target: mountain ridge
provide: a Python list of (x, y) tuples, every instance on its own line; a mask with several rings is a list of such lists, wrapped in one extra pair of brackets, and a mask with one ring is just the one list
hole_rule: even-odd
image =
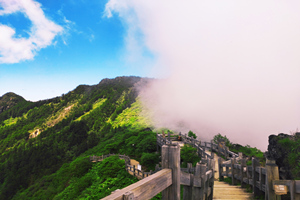
[[(151, 153), (156, 152), (156, 141), (154, 133), (147, 129), (150, 125), (140, 114), (142, 110), (141, 102), (137, 101), (138, 93), (136, 86), (144, 78), (133, 76), (127, 77), (123, 76), (112, 79), (104, 79), (95, 85), (79, 85), (73, 90), (61, 96), (35, 102), (30, 102), (19, 96), (10, 93), (1, 98), (4, 105), (11, 101), (9, 97), (15, 96), (16, 101), (12, 102), (14, 105), (0, 113), (0, 199), (34, 199), (32, 195), (38, 195), (37, 199), (43, 198), (35, 192), (48, 194), (43, 199), (53, 198), (68, 187), (68, 183), (72, 178), (71, 174), (64, 174), (65, 179), (57, 189), (55, 194), (46, 192), (48, 187), (39, 184), (54, 175), (65, 165), (70, 166), (74, 161), (79, 162), (91, 169), (94, 165), (87, 164), (86, 160), (89, 155), (104, 153), (125, 153), (141, 160), (142, 152)], [(78, 172), (82, 177), (87, 171)], [(46, 181), (50, 186), (53, 181)]]
[(9, 92), (0, 97), (0, 114), (5, 111), (19, 103), (19, 102), (26, 101), (24, 98), (12, 92)]

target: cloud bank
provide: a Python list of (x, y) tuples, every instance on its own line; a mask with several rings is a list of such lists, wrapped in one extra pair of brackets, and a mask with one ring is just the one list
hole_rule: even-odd
[(143, 38), (140, 42), (156, 55), (157, 62), (152, 75), (159, 76), (167, 74), (166, 78), (152, 83), (148, 87), (143, 89), (143, 100), (153, 112), (153, 118), (158, 126), (166, 126), (180, 131), (194, 130), (203, 140), (208, 140), (218, 133), (227, 135), (232, 141), (258, 147), (265, 151), (268, 143), (268, 134), (295, 131), (300, 125), (300, 26), (300, 4), (297, 0), (287, 2), (277, 1), (247, 1), (239, 0), (217, 1), (185, 1), (169, 0), (163, 1), (111, 0), (107, 3), (105, 13), (109, 16), (117, 15), (127, 23), (128, 28), (127, 37), (133, 37), (131, 26), (143, 33)]
[(17, 63), (21, 61), (33, 59), (37, 51), (48, 46), (52, 44), (52, 42), (56, 35), (62, 32), (63, 28), (46, 18), (41, 6), (38, 2), (31, 0), (0, 0), (0, 7), (3, 7), (0, 11), (0, 16), (3, 16), (15, 13), (16, 12), (21, 12), (32, 22), (32, 26), (29, 34), (29, 38), (19, 38), (15, 36), (15, 32), (14, 28), (6, 25), (0, 24), (0, 63)]

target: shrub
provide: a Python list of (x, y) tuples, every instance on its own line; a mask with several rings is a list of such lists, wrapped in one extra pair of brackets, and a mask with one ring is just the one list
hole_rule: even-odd
[(197, 138), (196, 134), (191, 131), (189, 131), (188, 134), (189, 137), (193, 137), (195, 140)]
[(155, 165), (159, 163), (159, 154), (153, 153), (143, 153), (141, 159), (141, 165), (146, 166), (148, 170), (153, 170), (155, 169)]
[(225, 141), (225, 145), (229, 147), (231, 146), (231, 142), (230, 141), (226, 136), (227, 135), (223, 136), (219, 133), (216, 135), (215, 135), (213, 139), (214, 143), (218, 144), (219, 139), (221, 139)]

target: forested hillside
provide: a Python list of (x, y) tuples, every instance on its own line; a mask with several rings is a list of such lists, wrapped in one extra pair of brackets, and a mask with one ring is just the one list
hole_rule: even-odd
[[(158, 155), (154, 153), (156, 149), (156, 134), (149, 129), (149, 122), (139, 115), (142, 108), (138, 98), (138, 93), (134, 85), (144, 79), (137, 77), (118, 77), (114, 79), (104, 79), (99, 84), (91, 86), (81, 85), (74, 90), (60, 97), (37, 102), (30, 102), (15, 94), (9, 93), (0, 98), (0, 199), (98, 199), (105, 196), (114, 190), (136, 181), (136, 179), (125, 172), (124, 161), (112, 158), (100, 163), (91, 163), (88, 159), (90, 155), (100, 155), (110, 153), (119, 153), (126, 154), (139, 160), (158, 159)], [(126, 181), (117, 181), (122, 179)]]

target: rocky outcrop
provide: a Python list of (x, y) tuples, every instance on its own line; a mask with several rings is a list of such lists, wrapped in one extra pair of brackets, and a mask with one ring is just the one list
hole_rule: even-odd
[(291, 167), (287, 159), (289, 154), (290, 152), (291, 154), (291, 147), (286, 145), (281, 141), (286, 140), (293, 140), (293, 141), (300, 137), (300, 133), (298, 132), (299, 133), (295, 133), (295, 135), (290, 135), (282, 133), (281, 133), (277, 135), (271, 135), (269, 136), (269, 140), (268, 151), (266, 152), (266, 156), (268, 159), (275, 160), (277, 165), (280, 170), (280, 176), (284, 179), (293, 179), (293, 176), (291, 172), (291, 171), (293, 167), (292, 165)]
[(36, 129), (36, 130), (32, 132), (29, 136), (29, 139), (37, 137), (41, 132), (41, 130), (40, 129)]

